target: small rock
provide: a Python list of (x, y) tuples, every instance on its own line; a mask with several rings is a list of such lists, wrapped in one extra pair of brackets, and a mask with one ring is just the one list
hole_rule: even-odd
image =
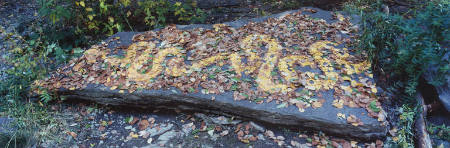
[(342, 146), (338, 143), (335, 141), (331, 141), (331, 145), (335, 148), (342, 148)]
[(207, 133), (212, 137), (214, 134), (214, 130), (209, 130)]
[(132, 139), (132, 137), (131, 136), (127, 136), (124, 141), (125, 142), (126, 142)]
[(224, 136), (229, 134), (229, 131), (227, 130), (225, 130), (221, 132), (220, 135), (220, 136)]
[(261, 126), (251, 121), (250, 120), (250, 125), (255, 129), (260, 132), (264, 132), (265, 131), (264, 127)]
[(220, 117), (211, 118), (211, 119), (213, 123), (222, 125), (231, 124), (228, 119), (229, 118), (227, 118), (223, 116), (218, 116)]
[(283, 141), (286, 139), (282, 136), (277, 136), (277, 138), (275, 139)]
[(124, 128), (128, 130), (132, 129), (132, 126), (127, 126)]
[(277, 143), (279, 146), (283, 146), (285, 142), (283, 141), (277, 141)]
[(137, 132), (140, 134), (138, 135), (144, 138), (146, 138), (151, 134), (147, 131), (144, 130), (142, 131)]
[(117, 134), (118, 133), (117, 130), (113, 130), (112, 129), (111, 134)]
[(195, 126), (192, 121), (191, 123), (185, 124), (181, 127), (183, 127), (182, 130), (186, 136), (187, 135), (191, 133), (191, 132), (195, 127)]
[(199, 113), (195, 113), (194, 115), (195, 117), (200, 118), (208, 125), (212, 123), (213, 123), (212, 119), (205, 115), (206, 114)]
[(267, 140), (265, 139), (263, 134), (258, 134), (257, 137), (259, 140)]
[(157, 128), (153, 128), (148, 131), (149, 132), (151, 133), (150, 136), (151, 137), (155, 136), (160, 135), (170, 130), (173, 126), (173, 124), (169, 124), (171, 123), (168, 124), (164, 126), (161, 126), (159, 130)]
[(164, 145), (170, 140), (178, 135), (179, 133), (173, 130), (171, 131), (169, 131), (159, 136), (158, 141), (159, 141), (158, 144), (163, 145)]
[(153, 138), (149, 138), (147, 141), (148, 144), (151, 144), (153, 140)]
[(151, 117), (147, 120), (152, 124), (156, 123), (154, 122), (156, 121), (154, 117)]
[(275, 137), (274, 133), (272, 131), (268, 130), (265, 132), (265, 135), (269, 137), (270, 138), (271, 138)]

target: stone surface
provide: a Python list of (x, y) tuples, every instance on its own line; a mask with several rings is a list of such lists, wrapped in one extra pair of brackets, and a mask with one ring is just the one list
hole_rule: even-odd
[[(133, 106), (145, 108), (178, 108), (186, 110), (207, 111), (228, 115), (236, 115), (278, 125), (290, 126), (298, 128), (304, 128), (323, 131), (332, 134), (367, 139), (374, 139), (384, 137), (387, 131), (387, 127), (382, 117), (374, 118), (367, 115), (373, 113), (368, 109), (369, 104), (359, 105), (363, 108), (344, 106), (337, 108), (333, 103), (336, 99), (333, 90), (322, 91), (318, 92), (322, 101), (317, 101), (312, 102), (312, 107), (299, 111), (298, 107), (277, 101), (270, 101), (255, 103), (255, 101), (249, 100), (236, 99), (235, 95), (232, 91), (216, 94), (208, 94), (201, 91), (186, 93), (174, 87), (170, 87), (165, 89), (149, 89), (137, 90), (130, 92), (116, 86), (108, 86), (87, 82), (94, 79), (87, 78), (93, 74), (83, 76), (86, 80), (78, 78), (83, 81), (83, 86), (79, 86), (70, 82), (62, 85), (76, 85), (76, 87), (57, 87), (58, 94), (64, 96), (68, 99), (78, 99), (91, 100), (103, 104)], [(108, 48), (125, 47), (131, 44), (133, 36), (141, 33), (134, 32), (119, 33), (112, 37), (113, 41), (108, 43)], [(268, 20), (268, 18), (282, 18), (298, 11), (290, 11), (267, 17), (224, 23), (230, 27), (237, 28), (243, 27), (250, 22), (263, 22)], [(318, 9), (313, 9), (309, 8), (304, 13), (315, 19), (322, 19), (328, 23), (336, 23), (339, 19), (333, 19), (333, 15), (329, 12)], [(212, 25), (179, 25), (176, 29), (186, 30), (198, 28), (213, 29), (217, 29)], [(51, 78), (48, 82), (55, 82), (51, 86), (59, 86), (58, 82), (63, 83), (67, 82), (64, 77), (56, 77)], [(347, 31), (343, 30), (336, 36), (348, 38)], [(337, 116), (338, 112), (347, 116), (354, 115), (352, 118), (343, 119)], [(372, 100), (371, 106), (376, 108), (379, 104), (376, 100)], [(88, 51), (83, 57), (95, 56), (96, 52), (91, 55)], [(356, 19), (350, 19), (355, 25), (358, 21), (357, 17)], [(67, 65), (72, 68), (77, 66), (75, 64)], [(352, 96), (348, 99), (359, 97), (356, 93), (355, 96)], [(377, 88), (371, 87), (375, 94)], [(122, 82), (121, 87), (128, 85)], [(376, 114), (382, 115), (384, 111), (382, 111)], [(87, 69), (99, 69), (93, 67)], [(360, 75), (358, 79), (364, 79)], [(243, 80), (247, 76), (242, 76)]]

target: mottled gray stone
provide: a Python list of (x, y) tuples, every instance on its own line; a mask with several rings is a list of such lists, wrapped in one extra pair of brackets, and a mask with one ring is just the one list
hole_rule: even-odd
[[(233, 98), (232, 92), (228, 92), (218, 95), (195, 93), (185, 94), (173, 91), (174, 88), (166, 90), (144, 90), (131, 93), (119, 93), (119, 90), (111, 90), (103, 85), (89, 84), (86, 88), (75, 90), (60, 89), (58, 93), (64, 96), (68, 99), (78, 99), (91, 100), (102, 104), (128, 106), (147, 108), (179, 108), (187, 110), (212, 112), (224, 115), (235, 115), (276, 125), (289, 126), (297, 128), (305, 128), (311, 130), (319, 130), (336, 135), (366, 139), (375, 139), (385, 137), (387, 132), (388, 127), (384, 126), (376, 119), (367, 116), (367, 111), (363, 108), (352, 108), (346, 107), (339, 109), (332, 106), (333, 98), (333, 90), (323, 93), (323, 97), (326, 101), (322, 107), (316, 109), (310, 108), (306, 109), (305, 112), (299, 112), (297, 107), (293, 106), (289, 106), (284, 108), (278, 108), (276, 102), (257, 104), (248, 100), (236, 101)], [(131, 38), (138, 32), (121, 32), (112, 37), (120, 37), (120, 42), (113, 42), (109, 44), (109, 48), (131, 44)], [(266, 17), (247, 20), (242, 20), (224, 23), (234, 27), (240, 27), (250, 22), (260, 22), (272, 17), (282, 17), (295, 11), (286, 12)], [(355, 126), (347, 123), (346, 119), (338, 119), (336, 113), (342, 113), (348, 115), (353, 114), (362, 121), (365, 125)], [(315, 9), (319, 12), (309, 15), (315, 18), (320, 18), (325, 20), (329, 23), (336, 21), (331, 19), (331, 12)], [(178, 25), (178, 29), (207, 28), (212, 28), (212, 25), (203, 25), (195, 24), (193, 25)], [(356, 23), (360, 20), (355, 17), (351, 22)], [(210, 98), (215, 96), (214, 101)], [(309, 14), (305, 11), (304, 14)]]

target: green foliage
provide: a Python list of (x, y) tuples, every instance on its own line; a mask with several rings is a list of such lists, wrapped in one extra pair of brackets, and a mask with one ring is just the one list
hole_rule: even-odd
[(369, 104), (370, 109), (375, 112), (379, 112), (382, 110), (376, 106), (376, 101), (375, 100), (373, 101)]
[[(41, 7), (40, 10), (40, 15), (45, 17), (53, 22), (53, 25), (59, 28), (67, 28), (73, 31), (74, 35), (88, 35), (92, 36), (105, 35), (111, 35), (117, 32), (128, 30), (134, 31), (135, 27), (141, 30), (145, 30), (162, 27), (169, 23), (195, 23), (205, 21), (205, 13), (196, 7), (195, 1), (186, 1), (183, 3), (172, 3), (167, 0), (120, 0), (116, 1), (112, 0), (56, 0), (40, 0)], [(140, 26), (148, 26), (143, 28)]]
[[(30, 93), (31, 85), (36, 79), (42, 79), (47, 76), (47, 72), (55, 68), (59, 63), (63, 63), (69, 58), (68, 53), (55, 43), (50, 44), (38, 35), (27, 39), (17, 34), (11, 33), (8, 38), (4, 38), (0, 41), (6, 45), (10, 45), (7, 49), (9, 53), (5, 64), (12, 66), (6, 72), (7, 78), (0, 82), (0, 112), (6, 112), (7, 116), (14, 119), (12, 124), (17, 130), (6, 135), (0, 135), (0, 143), (6, 141), (7, 147), (14, 147), (18, 146), (29, 147), (29, 143), (41, 142), (46, 139), (50, 138), (54, 140), (59, 138), (54, 136), (56, 131), (56, 122), (47, 111), (44, 105), (48, 102), (54, 99), (51, 95), (44, 90), (40, 97), (42, 102), (31, 102), (28, 97)], [(5, 31), (0, 29), (0, 33)], [(17, 143), (22, 145), (16, 145)]]
[(441, 44), (449, 41), (449, 32), (448, 27), (450, 22), (449, 9), (448, 3), (440, 3), (440, 1), (430, 1), (422, 11), (417, 11), (414, 19), (406, 19), (401, 16), (396, 14), (392, 15), (387, 14), (377, 11), (363, 14), (363, 32), (360, 38), (359, 49), (365, 50), (376, 67), (374, 68), (386, 73), (389, 77), (394, 79), (396, 85), (405, 90), (406, 94), (411, 95), (415, 93), (418, 82), (418, 78), (425, 72), (426, 68), (432, 64), (439, 66), (441, 78), (435, 82), (442, 82), (446, 79), (442, 76), (447, 73), (449, 68), (449, 60), (441, 60), (444, 55), (448, 52), (448, 48), (442, 48)]
[(41, 92), (40, 97), (42, 102), (47, 103), (52, 100), (53, 100), (53, 99), (50, 94), (46, 91), (42, 91), (44, 92)]
[(403, 105), (400, 109), (399, 112), (401, 113), (400, 116), (399, 126), (400, 124), (399, 130), (397, 134), (398, 140), (397, 142), (398, 146), (405, 148), (408, 147), (414, 147), (414, 133), (413, 133), (415, 114), (416, 116), (416, 112), (415, 108), (411, 108), (407, 105)]
[(279, 9), (298, 9), (299, 7), (307, 5), (313, 1), (309, 0), (305, 0), (301, 1), (295, 0), (263, 0), (264, 3), (267, 4), (271, 5), (271, 7)]
[(61, 142), (61, 138), (57, 136), (61, 123), (56, 119), (52, 117), (52, 113), (48, 112), (46, 107), (33, 103), (16, 102), (8, 104), (6, 111), (8, 113), (8, 117), (13, 117), (14, 121), (11, 123), (9, 128), (17, 129), (8, 133), (4, 135), (0, 135), (0, 143), (6, 144), (2, 146), (9, 147), (31, 147), (33, 144), (46, 142), (44, 141), (48, 139), (55, 140), (55, 142)]
[(432, 124), (427, 124), (427, 130), (430, 134), (432, 136), (436, 137), (440, 139), (444, 139), (445, 140), (450, 141), (450, 127), (445, 125), (445, 124), (440, 125), (440, 126)]
[(372, 12), (377, 10), (377, 8), (380, 8), (382, 4), (383, 0), (350, 0), (352, 1), (347, 1), (343, 6), (343, 10), (350, 13), (362, 15), (365, 12)]
[[(348, 1), (344, 6), (344, 10), (351, 13), (360, 15), (362, 19), (362, 33), (359, 38), (358, 49), (360, 49), (360, 53), (367, 53), (375, 71), (388, 80), (389, 89), (401, 93), (397, 95), (402, 106), (398, 109), (399, 117), (398, 121), (392, 120), (393, 124), (398, 130), (393, 137), (388, 137), (384, 147), (414, 147), (414, 137), (413, 126), (418, 110), (422, 110), (420, 106), (415, 103), (413, 97), (416, 92), (419, 77), (426, 72), (427, 68), (431, 65), (438, 67), (438, 78), (434, 80), (433, 85), (438, 85), (446, 81), (444, 75), (449, 72), (449, 61), (443, 58), (448, 52), (449, 31), (448, 30), (450, 21), (449, 10), (449, 0), (435, 0), (422, 3), (414, 1), (409, 1), (413, 4), (407, 14), (403, 15), (391, 13), (387, 13), (386, 8), (382, 0), (357, 0), (353, 1)], [(373, 111), (378, 111), (372, 102), (369, 106)]]

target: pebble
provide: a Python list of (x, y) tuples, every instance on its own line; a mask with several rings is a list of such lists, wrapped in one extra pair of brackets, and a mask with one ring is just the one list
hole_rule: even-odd
[(132, 126), (127, 126), (124, 128), (128, 130), (132, 129)]
[(163, 145), (165, 145), (168, 141), (177, 136), (178, 132), (177, 132), (173, 130), (171, 131), (169, 131), (159, 136), (158, 141), (159, 141), (158, 144)]
[(260, 132), (264, 132), (265, 130), (265, 128), (257, 124), (252, 121), (250, 121), (250, 123), (254, 129), (255, 129)]
[(184, 133), (186, 135), (190, 134), (193, 129), (194, 125), (192, 121), (191, 123), (185, 124), (182, 126), (182, 130)]
[(229, 134), (229, 131), (227, 130), (225, 130), (221, 132), (220, 135), (220, 136), (224, 136)]
[(257, 136), (259, 140), (267, 140), (265, 139), (263, 134), (258, 134)]
[(163, 125), (159, 128), (161, 129), (153, 128), (147, 131), (150, 133), (151, 133), (150, 136), (151, 137), (160, 135), (170, 130), (173, 126), (173, 124), (169, 123), (170, 124), (166, 124), (165, 126)]

